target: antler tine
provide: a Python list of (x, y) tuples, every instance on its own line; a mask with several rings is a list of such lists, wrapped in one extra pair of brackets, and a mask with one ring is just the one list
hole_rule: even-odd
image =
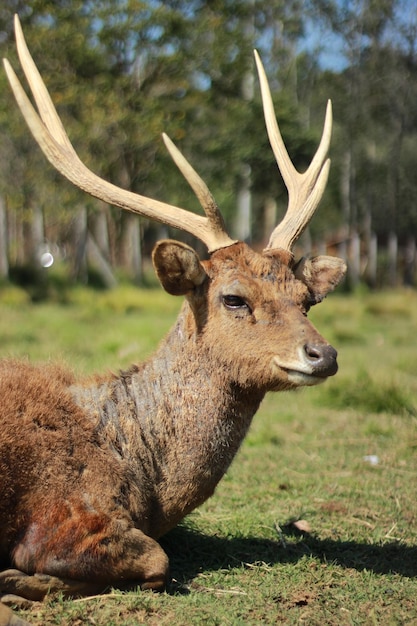
[(330, 143), (332, 123), (332, 112), (330, 100), (328, 101), (324, 126), (320, 144), (307, 171), (303, 173), (297, 171), (291, 161), (282, 138), (275, 115), (271, 94), (264, 68), (257, 51), (255, 51), (255, 56), (261, 88), (265, 120), (269, 139), (279, 168), (288, 191), (288, 207), (284, 218), (271, 234), (269, 242), (265, 250), (269, 250), (279, 248), (291, 251), (294, 244), (309, 223), (320, 201), (327, 183), (330, 164), (330, 160), (326, 158)]
[(14, 25), (18, 56), (39, 111), (41, 118), (52, 135), (58, 143), (63, 145), (71, 152), (76, 155), (60, 119), (55, 109), (49, 94), (43, 82), (39, 72), (27, 47), (18, 15), (14, 15)]
[(163, 133), (162, 136), (166, 147), (176, 165), (193, 190), (207, 216), (212, 226), (214, 231), (220, 234), (225, 232), (225, 224), (217, 204), (206, 184), (198, 174), (172, 141), (167, 134)]
[(65, 131), (46, 88), (26, 45), (18, 16), (15, 16), (15, 29), (18, 52), (22, 67), (32, 91), (40, 116), (32, 105), (8, 61), (4, 58), (4, 65), (11, 86), (20, 109), (35, 139), (52, 165), (75, 185), (90, 194), (108, 203), (191, 233), (207, 245), (209, 253), (236, 243), (226, 233), (222, 219), (217, 208), (218, 217), (214, 218), (210, 212), (206, 211), (207, 217), (200, 216), (175, 206), (124, 190), (100, 178), (85, 166), (78, 157)]

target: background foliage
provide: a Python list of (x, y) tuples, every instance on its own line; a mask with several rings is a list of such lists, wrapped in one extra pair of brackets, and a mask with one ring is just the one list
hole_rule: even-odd
[[(166, 130), (204, 177), (223, 210), (231, 233), (262, 247), (274, 220), (280, 219), (286, 206), (286, 194), (266, 137), (252, 54), (254, 46), (260, 51), (270, 80), (282, 133), (295, 164), (302, 169), (308, 165), (320, 136), (327, 97), (333, 100), (335, 122), (331, 155), (333, 163), (328, 188), (318, 214), (300, 245), (302, 252), (329, 247), (350, 260), (349, 284), (363, 280), (372, 286), (402, 282), (415, 284), (417, 215), (416, 203), (417, 137), (416, 103), (417, 97), (417, 7), (406, 0), (305, 0), (171, 1), (150, 0), (25, 2), (4, 0), (0, 12), (0, 52), (17, 67), (12, 25), (14, 12), (18, 12), (31, 50), (79, 154), (97, 172), (121, 186), (198, 211), (196, 201), (163, 149), (160, 134)], [(110, 286), (122, 275), (143, 281), (143, 262), (157, 236), (183, 236), (106, 206), (76, 191), (46, 164), (17, 110), (3, 72), (0, 76), (0, 223), (0, 247), (8, 252), (0, 267), (0, 275), (21, 278), (22, 267), (37, 268), (41, 252), (50, 249), (57, 261), (64, 261), (74, 279), (91, 280), (91, 268)], [(247, 216), (245, 206), (249, 197), (251, 210)]]

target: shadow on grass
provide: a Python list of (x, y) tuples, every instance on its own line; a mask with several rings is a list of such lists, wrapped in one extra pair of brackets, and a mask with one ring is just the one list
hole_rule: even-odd
[[(293, 533), (290, 541), (285, 542), (253, 537), (224, 538), (205, 535), (187, 527), (177, 527), (161, 540), (161, 544), (169, 556), (172, 576), (181, 585), (191, 580), (203, 571), (224, 569), (262, 562), (272, 565), (276, 563), (297, 563), (302, 557), (310, 556), (323, 562), (336, 564), (342, 567), (355, 569), (359, 571), (368, 570), (378, 574), (398, 574), (409, 578), (417, 576), (417, 547), (411, 547), (397, 543), (378, 545), (328, 539), (320, 539), (308, 534), (300, 535), (295, 542)], [(173, 593), (179, 589), (172, 588)]]

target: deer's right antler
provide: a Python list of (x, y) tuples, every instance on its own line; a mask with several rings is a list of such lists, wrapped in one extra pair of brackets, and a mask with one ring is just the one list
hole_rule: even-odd
[(5, 69), (11, 86), (20, 109), (35, 139), (52, 165), (74, 184), (90, 194), (108, 203), (191, 233), (205, 243), (210, 252), (229, 246), (236, 242), (226, 232), (224, 222), (218, 207), (206, 185), (170, 140), (164, 135), (165, 142), (177, 165), (196, 194), (206, 214), (206, 218), (175, 206), (122, 189), (100, 178), (85, 166), (78, 157), (67, 135), (46, 88), (26, 45), (19, 19), (16, 14), (15, 19), (15, 32), (19, 58), (39, 111), (39, 116), (32, 105), (8, 61), (4, 60)]

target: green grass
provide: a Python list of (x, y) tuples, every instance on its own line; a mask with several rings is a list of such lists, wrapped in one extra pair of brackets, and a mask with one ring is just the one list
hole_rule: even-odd
[[(333, 296), (310, 313), (315, 325), (339, 349), (339, 374), (319, 387), (294, 393), (268, 394), (238, 455), (213, 497), (161, 541), (171, 558), (173, 582), (166, 594), (112, 591), (108, 595), (69, 602), (56, 598), (21, 613), (33, 626), (68, 625), (216, 625), (301, 624), (384, 625), (417, 624), (417, 498), (417, 295), (413, 290), (351, 296)], [(68, 360), (76, 370), (86, 372), (122, 367), (148, 354), (173, 322), (181, 301), (154, 290), (125, 289), (107, 293), (78, 290), (68, 293), (65, 305), (42, 303), (34, 306), (4, 289), (0, 294), (0, 342), (2, 354), (29, 355), (32, 360), (55, 358)], [(298, 530), (296, 520), (304, 520), (306, 531)]]

